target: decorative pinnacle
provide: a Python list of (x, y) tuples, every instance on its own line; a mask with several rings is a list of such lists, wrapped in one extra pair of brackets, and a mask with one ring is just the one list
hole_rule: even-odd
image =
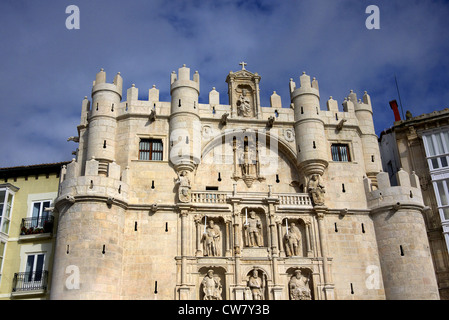
[(101, 68), (100, 71), (103, 72), (104, 70), (105, 69)]

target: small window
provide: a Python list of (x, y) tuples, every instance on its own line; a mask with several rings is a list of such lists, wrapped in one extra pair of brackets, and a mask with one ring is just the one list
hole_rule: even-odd
[(9, 234), (9, 227), (10, 225), (12, 206), (14, 194), (10, 193), (8, 189), (4, 190), (0, 190), (0, 231), (5, 234)]
[(141, 139), (139, 145), (139, 160), (163, 161), (163, 147), (162, 140), (160, 139)]
[(347, 144), (332, 144), (331, 147), (332, 160), (335, 161), (346, 162), (350, 162), (351, 160), (350, 156), (349, 147)]

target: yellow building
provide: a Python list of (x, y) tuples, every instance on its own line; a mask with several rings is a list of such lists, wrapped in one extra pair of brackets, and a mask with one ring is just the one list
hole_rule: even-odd
[(67, 163), (53, 163), (28, 166), (23, 166), (7, 168), (0, 168), (0, 299), (47, 299), (50, 287), (49, 276), (52, 266), (55, 229), (55, 223), (52, 211), (53, 201), (57, 198), (61, 167)]

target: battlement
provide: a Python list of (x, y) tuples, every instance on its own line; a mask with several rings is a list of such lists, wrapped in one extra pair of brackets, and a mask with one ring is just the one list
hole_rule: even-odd
[(81, 169), (79, 163), (73, 159), (72, 162), (63, 167), (61, 171), (61, 179), (59, 195), (56, 202), (67, 200), (72, 202), (77, 197), (90, 197), (101, 198), (110, 202), (119, 202), (126, 203), (128, 199), (129, 186), (128, 185), (128, 170), (127, 168), (121, 172), (121, 167), (114, 162), (110, 163), (105, 166), (106, 174), (101, 176), (102, 163), (94, 159), (86, 161), (85, 175), (81, 175)]
[(397, 173), (398, 186), (391, 186), (388, 172), (381, 172), (376, 175), (378, 190), (371, 183), (371, 179), (364, 177), (364, 185), (369, 208), (374, 209), (391, 206), (398, 209), (400, 206), (409, 205), (425, 207), (424, 206), (421, 189), (418, 176), (413, 171), (411, 175), (401, 168)]
[(96, 78), (93, 82), (92, 92), (92, 96), (93, 98), (94, 94), (100, 91), (111, 91), (117, 93), (120, 97), (121, 100), (122, 94), (123, 80), (120, 74), (120, 72), (117, 73), (112, 83), (107, 83), (106, 80), (106, 73), (103, 68), (96, 74)]
[(314, 77), (311, 82), (310, 78), (311, 77), (305, 73), (307, 72), (303, 72), (303, 73), (300, 77), (300, 87), (298, 88), (296, 87), (296, 83), (291, 78), (289, 85), (291, 98), (292, 102), (294, 98), (300, 95), (305, 94), (311, 94), (316, 95), (319, 99), (319, 91), (318, 82), (315, 77)]
[(175, 89), (181, 87), (190, 87), (194, 89), (199, 92), (199, 74), (196, 70), (191, 81), (190, 78), (190, 68), (186, 67), (185, 63), (182, 67), (178, 69), (178, 73), (177, 75), (175, 71), (172, 72), (170, 80), (171, 86), (171, 92)]

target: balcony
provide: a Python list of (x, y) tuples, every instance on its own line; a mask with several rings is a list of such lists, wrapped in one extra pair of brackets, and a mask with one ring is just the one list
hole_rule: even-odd
[(15, 273), (14, 275), (12, 292), (12, 296), (16, 296), (35, 295), (43, 294), (47, 291), (48, 277), (48, 271), (39, 271), (35, 272), (23, 272)]
[[(270, 197), (279, 199), (279, 205), (288, 207), (287, 206), (307, 208), (312, 208), (312, 203), (310, 198), (307, 193), (272, 193)], [(226, 204), (229, 197), (233, 196), (233, 192), (206, 191), (192, 191), (191, 196), (191, 203), (203, 203), (207, 204), (210, 203), (219, 205), (220, 204)], [(246, 198), (247, 197), (254, 199), (263, 199), (269, 196), (269, 193), (258, 192), (254, 192), (250, 193), (248, 192), (244, 194)]]
[(42, 239), (51, 237), (52, 231), (53, 233), (54, 217), (50, 215), (48, 216), (39, 217), (23, 218), (22, 220), (21, 227), (20, 240), (35, 239)]

